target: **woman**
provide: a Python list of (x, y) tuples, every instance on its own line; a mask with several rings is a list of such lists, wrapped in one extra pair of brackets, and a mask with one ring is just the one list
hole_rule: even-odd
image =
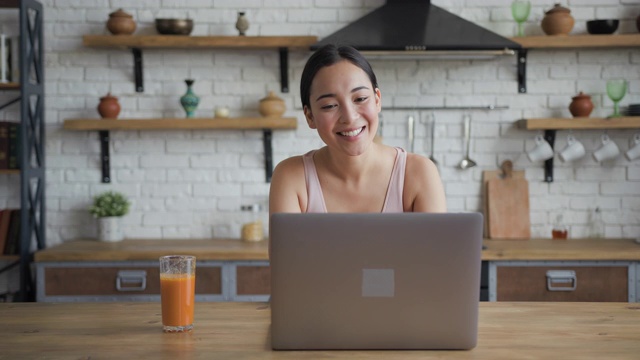
[(379, 125), (378, 115), (381, 110), (381, 93), (378, 87), (376, 77), (366, 59), (355, 48), (326, 45), (312, 55), (305, 66), (301, 79), (301, 97), (304, 113), (309, 127), (316, 130), (326, 146), (303, 155), (289, 158), (279, 163), (274, 171), (271, 183), (269, 205), (271, 214), (281, 212), (446, 212), (446, 203), (443, 187), (436, 167), (428, 158), (415, 154), (409, 154), (402, 149), (372, 142)]

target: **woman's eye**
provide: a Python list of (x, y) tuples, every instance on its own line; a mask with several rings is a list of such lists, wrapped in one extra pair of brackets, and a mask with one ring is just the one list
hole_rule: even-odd
[(321, 106), (321, 109), (326, 110), (328, 110), (333, 108), (336, 106), (333, 104), (329, 104)]
[(365, 96), (363, 96), (361, 97), (356, 98), (356, 102), (362, 102), (367, 100), (369, 98)]

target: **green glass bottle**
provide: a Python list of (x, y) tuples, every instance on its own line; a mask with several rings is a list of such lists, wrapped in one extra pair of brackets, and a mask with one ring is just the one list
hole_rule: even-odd
[(182, 106), (186, 112), (186, 118), (193, 118), (196, 109), (199, 103), (199, 97), (194, 94), (192, 90), (192, 86), (195, 80), (191, 79), (186, 79), (185, 82), (187, 85), (187, 92), (180, 98), (180, 102)]

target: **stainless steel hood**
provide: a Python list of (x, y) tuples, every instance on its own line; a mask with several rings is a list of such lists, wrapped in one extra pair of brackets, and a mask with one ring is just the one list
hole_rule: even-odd
[(464, 19), (432, 4), (430, 0), (389, 0), (384, 5), (336, 32), (326, 37), (311, 47), (314, 50), (326, 44), (350, 45), (366, 54), (378, 56), (408, 57), (418, 57), (423, 55), (448, 56), (492, 56), (506, 54), (512, 55), (521, 48), (519, 44)]

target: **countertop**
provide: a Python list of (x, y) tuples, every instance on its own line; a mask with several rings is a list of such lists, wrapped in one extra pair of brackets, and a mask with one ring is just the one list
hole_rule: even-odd
[[(90, 240), (79, 240), (67, 242), (35, 253), (35, 262), (78, 261), (156, 261), (160, 256), (170, 254), (193, 254), (200, 260), (259, 260), (264, 261), (268, 260), (268, 242), (247, 242), (237, 239), (167, 240), (131, 240), (113, 243)], [(486, 249), (482, 251), (482, 259), (492, 261), (526, 260), (599, 261), (640, 261), (640, 245), (632, 239), (579, 239), (561, 240), (541, 239), (519, 240), (487, 240), (483, 241)]]
[(201, 359), (405, 359), (637, 359), (640, 352), (640, 305), (624, 303), (516, 303), (504, 302), (480, 304), (478, 346), (470, 351), (272, 351), (270, 347), (270, 310), (265, 303), (196, 303), (194, 330), (190, 333), (162, 333), (160, 303), (0, 303), (0, 359), (46, 358), (51, 359), (172, 359), (176, 358)]

